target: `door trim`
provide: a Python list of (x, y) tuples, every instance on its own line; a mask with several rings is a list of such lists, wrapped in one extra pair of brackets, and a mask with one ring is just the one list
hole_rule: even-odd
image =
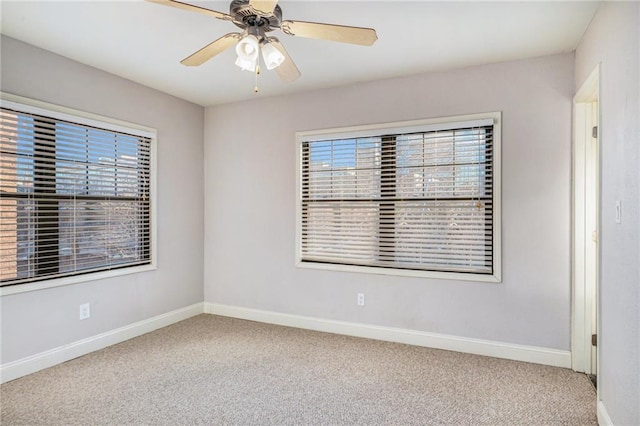
[[(597, 362), (594, 370), (592, 366), (592, 354), (591, 335), (593, 331), (592, 320), (598, 313), (597, 298), (597, 284), (599, 280), (600, 260), (600, 245), (596, 244), (595, 263), (589, 261), (593, 253), (590, 224), (594, 224), (597, 232), (600, 228), (600, 176), (599, 178), (601, 136), (602, 132), (598, 129), (598, 147), (594, 158), (588, 153), (592, 139), (591, 129), (595, 122), (600, 128), (600, 64), (598, 64), (577, 92), (573, 100), (573, 159), (572, 172), (573, 180), (572, 213), (572, 332), (571, 337), (572, 366), (573, 370), (590, 374), (597, 374)], [(594, 179), (593, 173), (595, 173), (595, 184), (593, 189), (597, 194), (588, 194), (589, 179)], [(599, 334), (599, 319), (596, 323), (596, 334)], [(599, 350), (596, 346), (596, 362), (598, 359)], [(598, 108), (594, 108), (594, 103), (598, 103)], [(600, 235), (596, 235), (596, 240), (600, 240)], [(595, 278), (590, 281), (589, 276)], [(599, 335), (598, 342), (602, 341)]]

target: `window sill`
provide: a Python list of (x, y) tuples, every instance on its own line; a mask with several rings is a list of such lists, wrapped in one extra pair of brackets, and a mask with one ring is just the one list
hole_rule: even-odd
[(441, 279), (452, 280), (497, 283), (501, 283), (501, 277), (499, 273), (495, 273), (491, 275), (468, 273), (444, 272), (403, 269), (386, 268), (363, 266), (334, 264), (310, 262), (297, 260), (296, 264), (297, 268), (315, 269), (333, 271), (384, 275), (414, 277), (419, 278)]
[(11, 286), (0, 287), (0, 297), (10, 295), (47, 289), (98, 280), (111, 278), (126, 275), (150, 271), (158, 269), (154, 264), (149, 265), (144, 265), (108, 271), (97, 272), (93, 273), (40, 281), (31, 283), (11, 285)]

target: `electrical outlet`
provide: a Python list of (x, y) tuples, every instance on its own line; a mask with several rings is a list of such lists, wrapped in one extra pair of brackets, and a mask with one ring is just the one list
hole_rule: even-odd
[(363, 293), (358, 293), (357, 296), (357, 305), (360, 306), (365, 306), (365, 294)]
[(90, 311), (90, 303), (84, 303), (79, 306), (79, 319), (82, 320), (90, 318), (91, 314)]

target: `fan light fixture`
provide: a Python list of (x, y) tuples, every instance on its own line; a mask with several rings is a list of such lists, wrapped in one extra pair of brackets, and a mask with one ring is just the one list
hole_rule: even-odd
[(258, 58), (260, 47), (257, 37), (253, 35), (247, 35), (239, 41), (236, 47), (236, 52), (238, 56), (235, 64), (244, 70), (255, 71), (256, 67), (256, 63)]
[(285, 61), (285, 57), (271, 42), (265, 42), (261, 47), (263, 59), (265, 63), (268, 70), (271, 70), (281, 65)]
[(269, 39), (263, 39), (261, 43), (255, 35), (247, 35), (240, 40), (236, 46), (236, 52), (238, 56), (235, 63), (239, 67), (244, 70), (255, 72), (258, 60), (260, 50), (262, 53), (262, 57), (268, 70), (272, 70), (280, 65), (284, 62), (285, 57), (274, 45)]

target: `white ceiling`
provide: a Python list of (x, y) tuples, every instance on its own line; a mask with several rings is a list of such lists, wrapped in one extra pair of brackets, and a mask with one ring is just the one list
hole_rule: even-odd
[[(283, 84), (273, 71), (263, 71), (259, 81), (260, 93), (253, 94), (253, 74), (234, 66), (235, 52), (231, 48), (199, 67), (184, 67), (179, 61), (225, 33), (238, 31), (234, 24), (202, 15), (143, 1), (46, 1), (0, 0), (1, 33), (28, 43), (204, 106), (274, 95), (342, 85), (357, 82), (573, 51), (600, 3), (579, 1), (563, 2), (438, 2), (416, 1), (339, 1), (280, 0), (284, 19), (332, 23), (376, 28), (379, 40), (372, 46), (366, 47), (288, 36), (278, 30), (271, 34), (278, 36), (303, 74), (295, 83)], [(196, 5), (228, 13), (228, 2), (211, 1), (192, 1)]]

